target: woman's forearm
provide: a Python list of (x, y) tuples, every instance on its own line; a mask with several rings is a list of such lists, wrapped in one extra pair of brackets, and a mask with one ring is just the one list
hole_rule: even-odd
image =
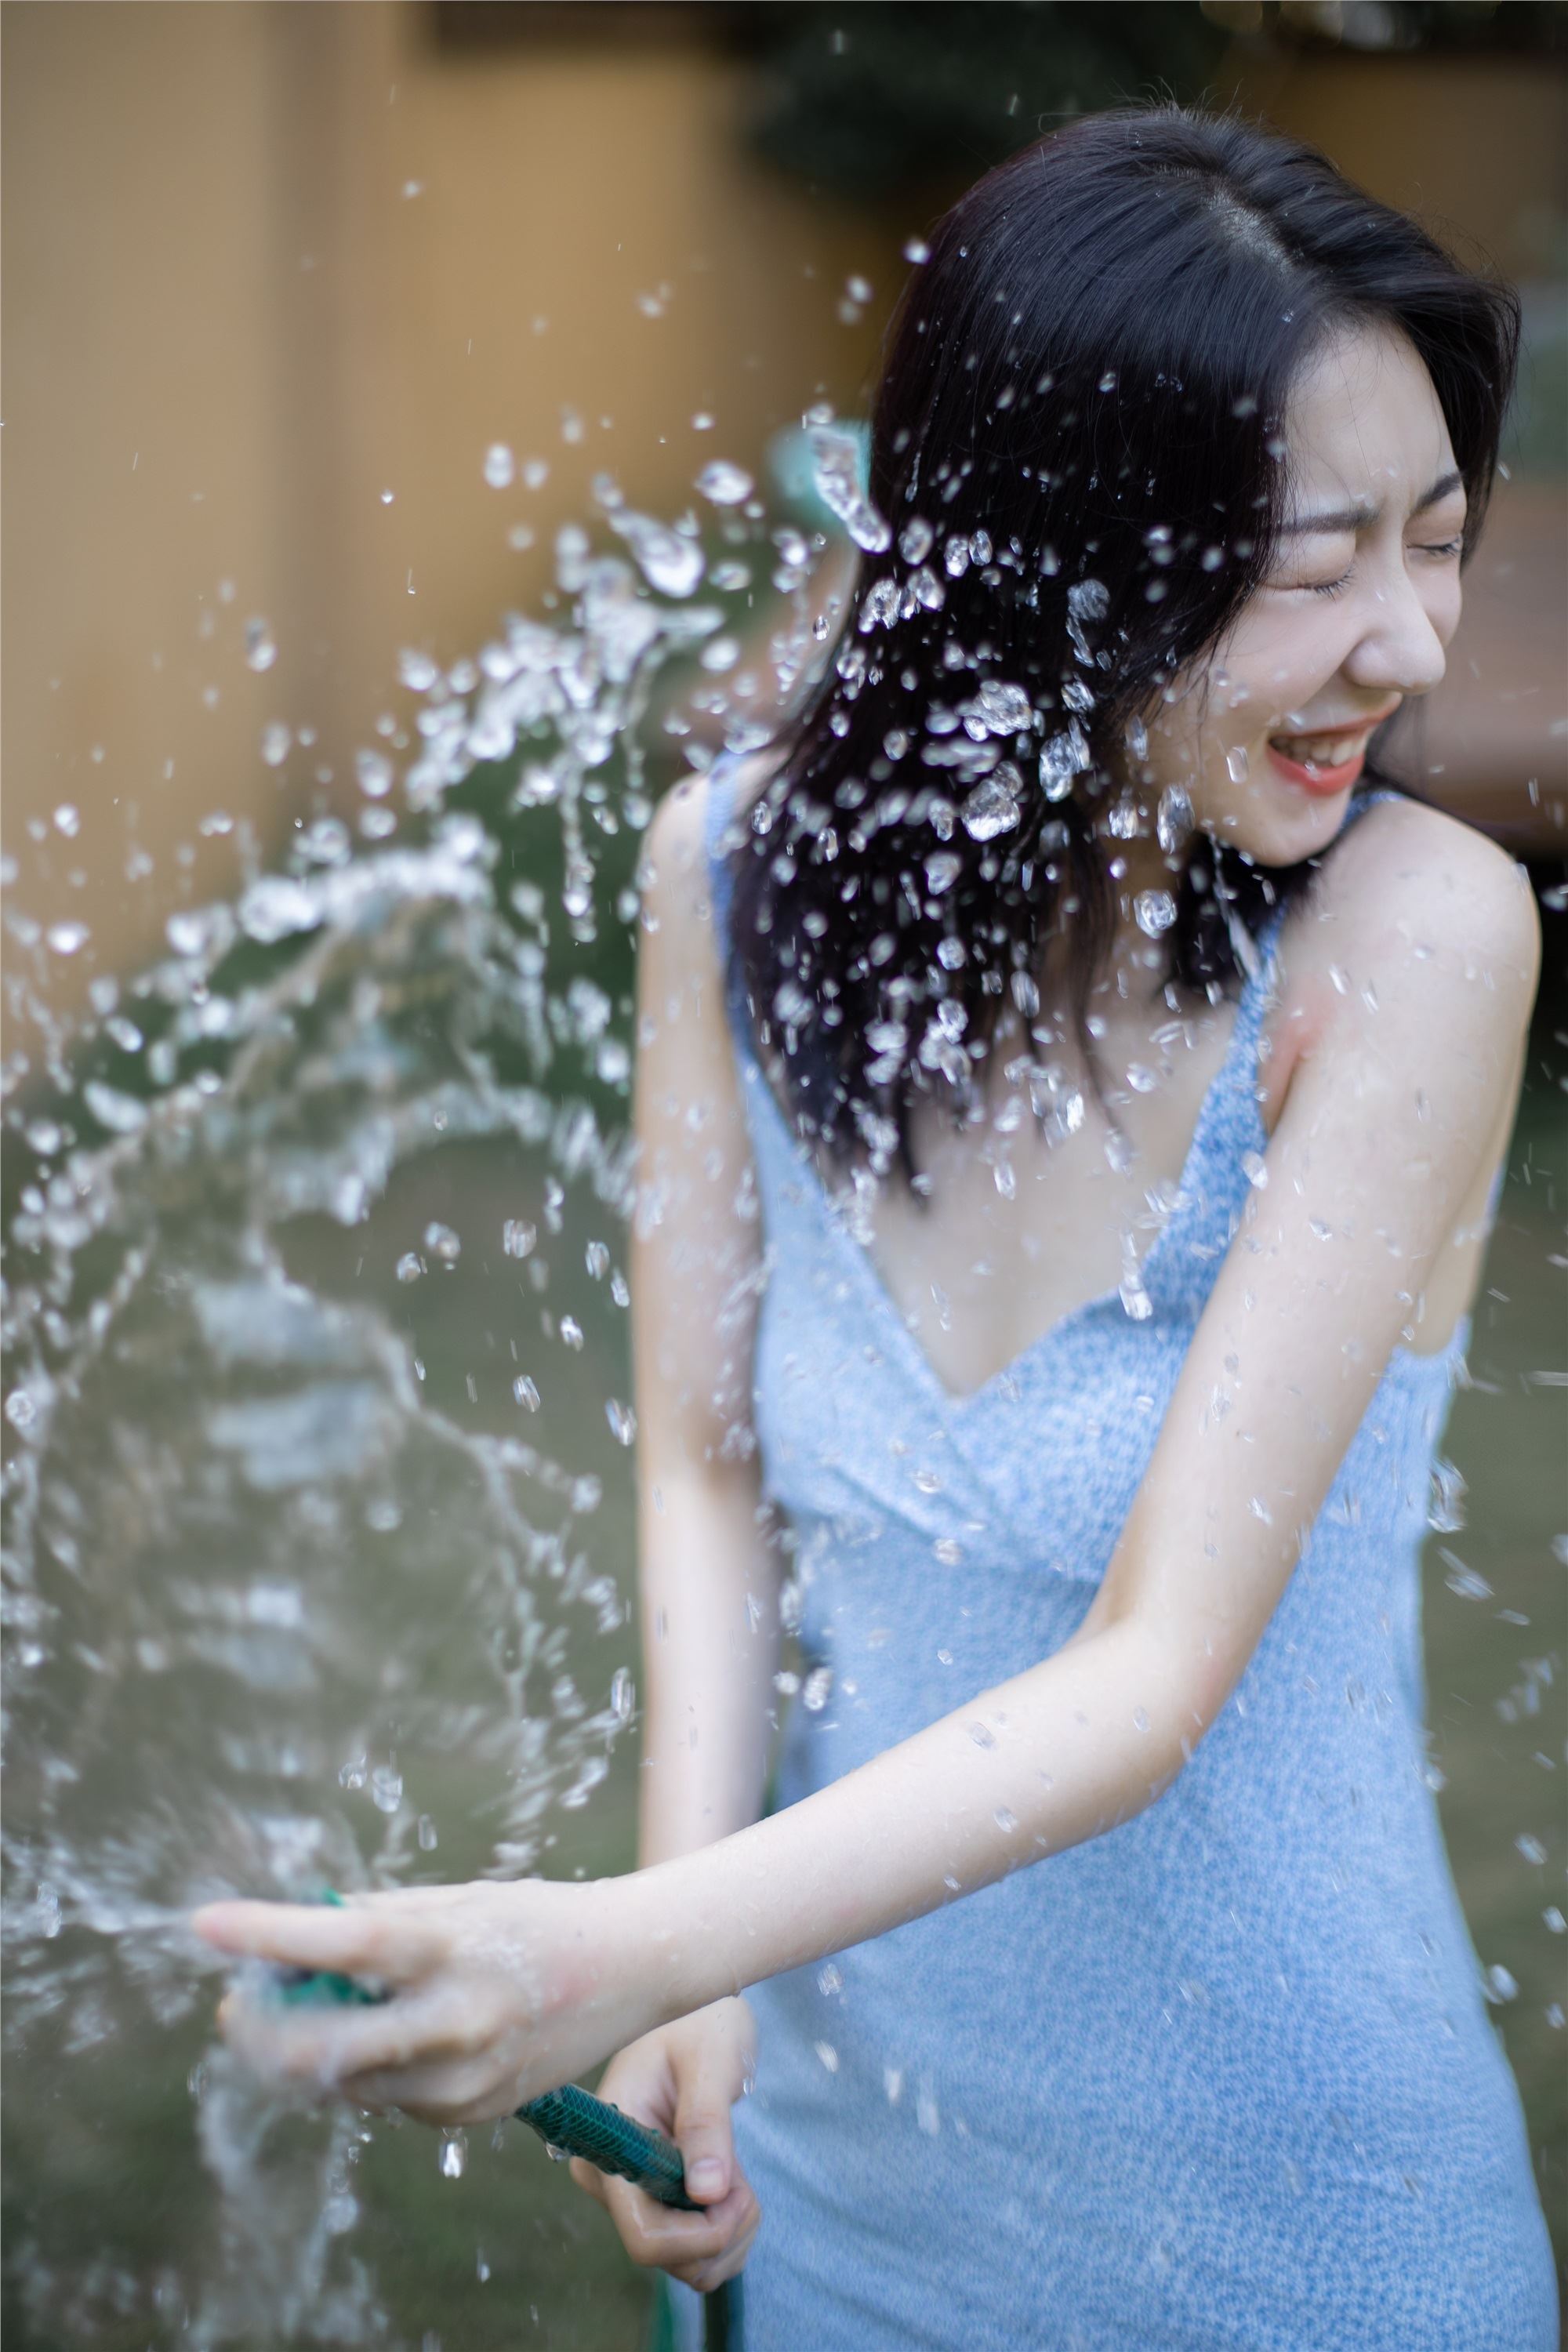
[(1053, 1656), (784, 1811), (620, 1884), (649, 1963), (649, 1997), (663, 2017), (676, 2016), (768, 1977), (874, 1937), (1000, 1878), (1016, 1867), (1085, 1841), (1142, 1811), (1174, 1778), (1205, 1728), (1192, 1706), (1191, 1685), (1135, 1617), (1073, 1639)]
[(658, 1864), (703, 1847), (755, 1821), (762, 1803), (773, 1717), (773, 1679), (778, 1656), (777, 1565), (756, 1522), (758, 1493), (755, 1471), (739, 1463), (726, 1472), (678, 1468), (650, 1479), (643, 1502), (639, 1548), (645, 1694), (639, 1795), (639, 1861)]

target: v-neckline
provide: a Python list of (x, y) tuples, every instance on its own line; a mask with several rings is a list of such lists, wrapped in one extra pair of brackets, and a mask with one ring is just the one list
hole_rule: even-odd
[[(873, 1313), (894, 1330), (907, 1364), (945, 1417), (973, 1414), (1010, 1384), (1016, 1389), (1027, 1369), (1077, 1325), (1121, 1299), (1121, 1284), (1070, 1307), (974, 1390), (959, 1393), (949, 1389), (906, 1320), (871, 1253), (850, 1231), (843, 1211), (828, 1192), (810, 1150), (790, 1126), (748, 1037), (742, 1039), (747, 1064), (758, 1093), (805, 1176), (825, 1224), (852, 1265)], [(1171, 1210), (1137, 1269), (1141, 1285), (1146, 1287), (1178, 1223), (1193, 1205), (1196, 1169), (1234, 1076), (1257, 994), (1267, 986), (1271, 966), (1270, 938), (1279, 916), (1276, 908), (1258, 940), (1258, 968), (1243, 984), (1224, 1055), (1203, 1095)], [(1267, 1141), (1260, 1115), (1254, 1100), (1255, 1145)]]

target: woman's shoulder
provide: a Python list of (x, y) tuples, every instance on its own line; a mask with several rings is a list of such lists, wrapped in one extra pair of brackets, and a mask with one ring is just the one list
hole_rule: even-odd
[(711, 846), (716, 846), (715, 802), (717, 795), (731, 821), (747, 812), (779, 764), (783, 753), (773, 745), (742, 755), (721, 754), (709, 770), (689, 773), (665, 793), (655, 810), (647, 836), (651, 856), (670, 867), (702, 875)]
[(1352, 927), (1369, 921), (1385, 930), (1391, 919), (1441, 925), (1447, 939), (1507, 950), (1540, 931), (1527, 874), (1507, 850), (1465, 821), (1395, 790), (1385, 789), (1344, 829), (1324, 856), (1317, 884), (1304, 910), (1303, 929), (1332, 920)]
[(1362, 810), (1326, 853), (1312, 887), (1292, 905), (1279, 934), (1262, 1095), (1265, 1122), (1272, 1130), (1298, 1060), (1318, 1045), (1346, 999), (1352, 996), (1385, 1031), (1406, 1025), (1411, 1055), (1445, 1053), (1450, 1019), (1480, 982), (1496, 1042), (1511, 1046), (1531, 1014), (1541, 963), (1541, 923), (1526, 873), (1506, 850), (1458, 818), (1398, 793), (1387, 793)]

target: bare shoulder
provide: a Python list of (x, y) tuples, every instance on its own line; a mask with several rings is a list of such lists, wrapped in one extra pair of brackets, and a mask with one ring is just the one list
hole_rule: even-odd
[(1415, 952), (1418, 961), (1436, 960), (1420, 950), (1442, 946), (1486, 958), (1502, 979), (1511, 971), (1531, 996), (1540, 964), (1540, 921), (1526, 872), (1508, 852), (1473, 827), (1436, 808), (1401, 797), (1377, 803), (1330, 849), (1310, 903), (1305, 928), (1321, 933), (1336, 926), (1367, 953)]
[(1313, 886), (1293, 906), (1279, 940), (1277, 1003), (1269, 1020), (1261, 1095), (1264, 1121), (1272, 1132), (1300, 1061), (1321, 1047), (1331, 1028), (1342, 1032), (1348, 1016), (1373, 1023), (1413, 1066), (1464, 1038), (1478, 1046), (1511, 1054), (1528, 1024), (1541, 970), (1540, 919), (1525, 871), (1505, 850), (1458, 818), (1415, 801), (1398, 798), (1373, 805), (1327, 853)]
[[(669, 790), (658, 803), (647, 829), (642, 869), (644, 904), (655, 916), (698, 914), (708, 900), (710, 881), (708, 847), (710, 778), (706, 772), (688, 776)], [(746, 807), (776, 765), (779, 754), (771, 748), (748, 759), (734, 772), (731, 787), (735, 807)]]

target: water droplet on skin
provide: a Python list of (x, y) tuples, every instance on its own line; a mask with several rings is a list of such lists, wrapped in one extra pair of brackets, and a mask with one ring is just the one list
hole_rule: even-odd
[(1011, 1833), (1017, 1826), (1017, 1817), (1009, 1808), (1003, 1806), (995, 1809), (994, 1819), (998, 1828), (1005, 1833)]
[(1252, 1150), (1243, 1154), (1241, 1165), (1250, 1186), (1258, 1190), (1266, 1189), (1268, 1181), (1268, 1171), (1263, 1156)]
[(1244, 747), (1237, 746), (1227, 751), (1226, 759), (1226, 770), (1231, 781), (1237, 785), (1245, 783), (1248, 779), (1249, 766), (1247, 752)]

